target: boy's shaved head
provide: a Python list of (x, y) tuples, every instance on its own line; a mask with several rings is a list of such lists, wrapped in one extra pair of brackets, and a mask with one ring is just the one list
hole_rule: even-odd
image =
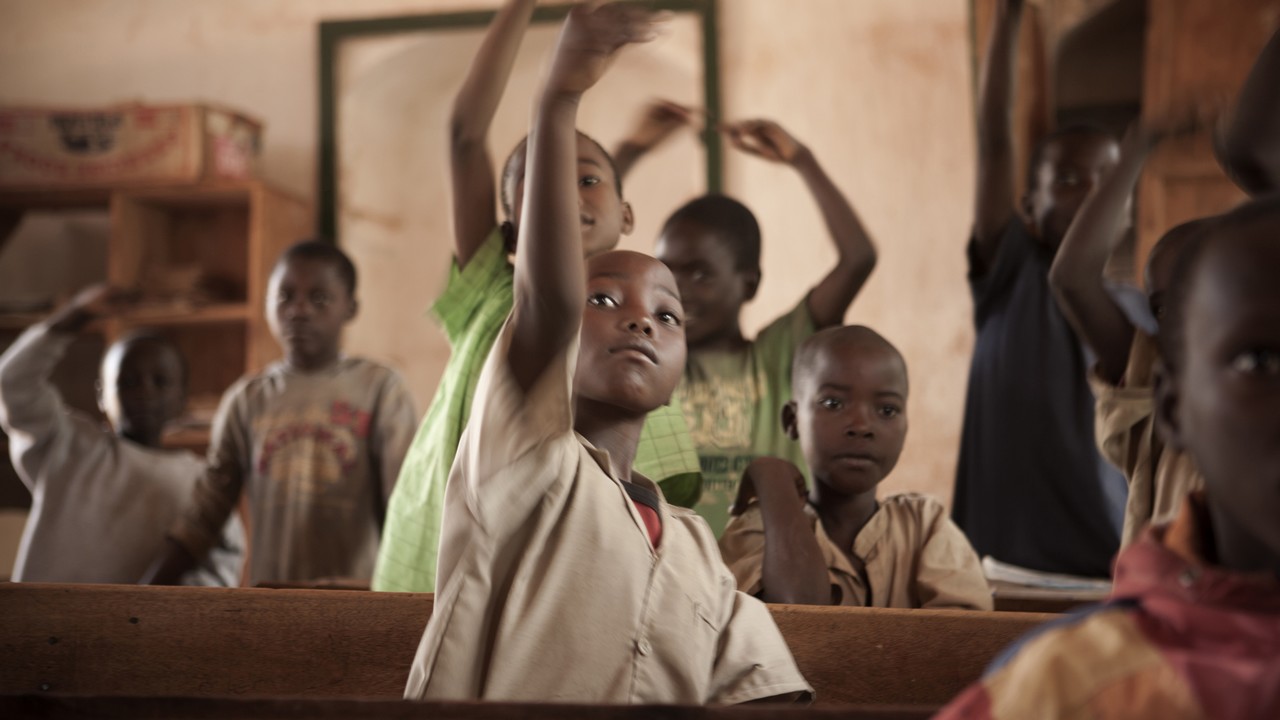
[(1180, 256), (1192, 246), (1195, 238), (1209, 226), (1213, 218), (1200, 218), (1183, 223), (1171, 229), (1162, 236), (1151, 250), (1144, 271), (1144, 282), (1153, 316), (1159, 321), (1165, 316), (1165, 299), (1174, 280), (1173, 276)]
[(578, 401), (609, 405), (631, 412), (649, 412), (668, 402), (682, 375), (686, 357), (683, 313), (676, 281), (667, 267), (654, 257), (631, 251), (609, 251), (587, 259), (586, 309), (582, 322), (578, 367), (574, 380), (574, 391)]
[(895, 358), (901, 370), (905, 387), (908, 376), (905, 360), (896, 347), (877, 332), (866, 326), (855, 325), (829, 328), (819, 331), (805, 340), (795, 352), (792, 371), (793, 393), (799, 396), (801, 381), (810, 377), (817, 359), (827, 353), (834, 352), (866, 352), (883, 353)]
[(99, 383), (99, 405), (118, 435), (146, 446), (158, 446), (164, 428), (180, 415), (185, 406), (188, 369), (183, 354), (171, 340), (150, 332), (140, 331), (128, 334), (111, 345), (102, 359)]
[(798, 347), (793, 362), (793, 399), (784, 407), (781, 420), (791, 439), (799, 440), (815, 484), (813, 497), (820, 500), (833, 494), (843, 496), (873, 492), (876, 485), (889, 475), (900, 457), (908, 426), (906, 410), (908, 387), (906, 363), (897, 349), (878, 333), (864, 326), (834, 327), (814, 334)]
[(1280, 423), (1280, 261), (1280, 195), (1248, 203), (1216, 219), (1194, 237), (1178, 261), (1159, 338), (1166, 368), (1157, 382), (1158, 418), (1169, 445), (1187, 452), (1202, 473), (1208, 495), (1215, 549), (1224, 565), (1240, 571), (1280, 571)]

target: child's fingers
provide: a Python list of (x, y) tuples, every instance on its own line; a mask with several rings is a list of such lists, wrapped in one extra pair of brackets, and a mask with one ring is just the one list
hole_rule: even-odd
[(648, 42), (658, 37), (661, 28), (669, 17), (670, 13), (655, 13), (644, 7), (629, 3), (610, 3), (597, 9), (594, 14), (608, 24), (613, 32), (614, 40), (619, 44)]

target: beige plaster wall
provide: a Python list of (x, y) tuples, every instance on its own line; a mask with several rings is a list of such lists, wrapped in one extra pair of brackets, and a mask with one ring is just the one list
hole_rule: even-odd
[[(904, 458), (885, 490), (924, 490), (949, 499), (971, 341), (963, 245), (970, 218), (973, 154), (966, 0), (721, 0), (722, 76), (726, 117), (773, 116), (810, 145), (853, 200), (881, 249), (880, 267), (849, 313), (849, 321), (873, 325), (901, 347), (912, 370), (911, 427)], [(316, 27), (319, 20), (493, 7), (491, 0), (0, 0), (0, 103), (101, 104), (129, 100), (208, 100), (247, 109), (266, 121), (265, 176), (302, 197), (313, 197), (316, 167)], [(747, 309), (747, 328), (756, 329), (800, 299), (834, 258), (818, 215), (799, 180), (782, 168), (730, 154), (726, 166), (726, 189), (755, 208), (765, 232), (765, 279), (759, 298)], [(424, 410), (442, 359), (439, 332), (421, 316), (436, 284), (397, 242), (373, 235), (349, 244), (366, 277), (364, 312), (348, 337), (351, 351), (389, 360), (407, 370)], [(661, 217), (678, 199), (662, 196), (697, 186), (678, 163), (695, 148), (690, 141), (665, 160), (638, 168), (631, 185), (659, 187), (630, 246), (646, 248)], [(450, 93), (442, 69), (465, 66), (466, 57), (440, 55), (432, 91)], [(438, 222), (420, 241), (432, 258), (448, 257)], [(423, 174), (422, 201), (444, 206), (437, 174)], [(623, 126), (605, 127), (590, 128), (607, 141), (623, 132)], [(426, 135), (404, 139), (408, 147), (424, 147), (436, 140)], [(671, 189), (669, 166), (681, 177)], [(421, 96), (405, 102), (424, 106)]]

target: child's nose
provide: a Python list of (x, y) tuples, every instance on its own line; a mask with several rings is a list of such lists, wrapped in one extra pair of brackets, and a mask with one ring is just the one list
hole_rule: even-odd
[(845, 432), (847, 437), (856, 437), (860, 436), (871, 437), (874, 435), (871, 422), (870, 413), (865, 410), (854, 407), (850, 409)]
[(653, 331), (653, 324), (648, 315), (639, 315), (626, 321), (626, 327), (631, 332), (637, 332), (646, 335), (652, 335)]

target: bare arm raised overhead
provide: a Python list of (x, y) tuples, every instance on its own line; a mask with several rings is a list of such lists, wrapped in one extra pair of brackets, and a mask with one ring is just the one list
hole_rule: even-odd
[(620, 177), (624, 178), (641, 158), (662, 144), (682, 127), (693, 126), (694, 109), (668, 100), (657, 99), (647, 104), (639, 117), (636, 125), (629, 135), (616, 146), (613, 155)]
[(789, 165), (801, 175), (821, 212), (838, 254), (837, 263), (809, 293), (808, 305), (817, 329), (841, 324), (846, 311), (876, 265), (876, 250), (852, 206), (823, 169), (809, 148), (798, 141), (777, 124), (767, 120), (750, 120), (727, 125), (724, 129), (732, 145), (740, 150), (759, 157)]
[(1119, 164), (1085, 199), (1064, 238), (1050, 271), (1049, 278), (1060, 308), (1074, 329), (1098, 357), (1098, 372), (1107, 383), (1117, 384), (1124, 374), (1134, 333), (1134, 326), (1104, 286), (1104, 270), (1110, 256), (1122, 240), (1129, 225), (1131, 199), (1147, 157), (1158, 140), (1157, 134), (1136, 122), (1123, 139)]
[(1277, 31), (1261, 52), (1231, 112), (1216, 139), (1215, 149), (1225, 170), (1242, 189), (1254, 196), (1280, 190), (1280, 31)]
[(561, 33), (544, 87), (535, 105), (529, 140), (523, 213), (516, 256), (513, 315), (508, 362), (516, 380), (524, 390), (530, 389), (557, 355), (568, 346), (581, 324), (586, 298), (585, 272), (580, 221), (576, 119), (581, 96), (601, 78), (617, 50), (627, 44), (647, 41), (656, 36), (655, 17), (642, 7), (626, 4), (587, 2), (573, 7)]
[(996, 257), (1002, 232), (1014, 212), (1014, 177), (1011, 115), (1018, 37), (1023, 9), (1023, 0), (999, 0), (983, 67), (978, 110), (978, 162), (973, 234), (978, 259), (986, 270)]
[(536, 0), (509, 0), (497, 13), (488, 29), (453, 105), (449, 123), (449, 142), (455, 251), (458, 267), (464, 267), (497, 224), (495, 213), (497, 179), (488, 140), (488, 134), (511, 72), (522, 39), (529, 24)]

